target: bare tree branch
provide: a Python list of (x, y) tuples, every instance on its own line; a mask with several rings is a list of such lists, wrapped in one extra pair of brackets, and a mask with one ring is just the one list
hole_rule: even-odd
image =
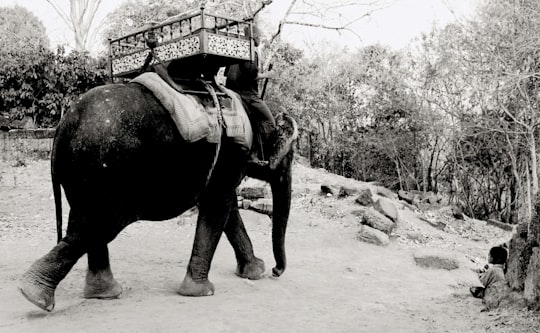
[(54, 0), (46, 0), (58, 14), (70, 29), (74, 32), (76, 47), (79, 50), (85, 50), (89, 32), (96, 13), (103, 0), (70, 0), (70, 11), (69, 16)]

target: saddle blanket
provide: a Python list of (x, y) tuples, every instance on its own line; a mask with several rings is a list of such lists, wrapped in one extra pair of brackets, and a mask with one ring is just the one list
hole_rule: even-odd
[[(177, 91), (164, 81), (157, 73), (151, 72), (146, 72), (134, 78), (131, 82), (142, 84), (149, 89), (169, 112), (180, 133), (185, 140), (189, 142), (193, 142), (204, 139), (211, 143), (218, 143), (221, 138), (223, 129), (219, 122), (219, 111), (213, 103), (204, 103), (199, 96), (181, 93)], [(230, 107), (221, 106), (226, 135), (242, 146), (247, 150), (251, 149), (253, 138), (252, 128), (250, 122), (239, 95), (231, 90), (220, 85), (217, 87), (231, 99)]]

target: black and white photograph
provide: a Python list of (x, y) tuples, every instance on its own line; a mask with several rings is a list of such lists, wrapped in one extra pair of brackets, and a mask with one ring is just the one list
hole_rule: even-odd
[(202, 332), (485, 333), (540, 333), (540, 0), (0, 0), (0, 333)]

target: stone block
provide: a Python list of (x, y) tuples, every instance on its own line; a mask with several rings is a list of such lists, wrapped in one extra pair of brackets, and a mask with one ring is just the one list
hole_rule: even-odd
[(360, 229), (356, 237), (357, 240), (377, 245), (382, 246), (387, 246), (390, 242), (388, 235), (380, 231), (365, 225), (361, 225)]
[(244, 188), (240, 188), (239, 193), (243, 198), (248, 199), (258, 199), (266, 197), (267, 193), (265, 187), (242, 187)]
[(367, 189), (361, 189), (358, 194), (358, 196), (355, 201), (357, 203), (364, 206), (371, 206), (373, 203), (374, 202), (372, 194), (370, 189), (366, 188)]
[(436, 249), (423, 249), (416, 251), (413, 255), (415, 261), (418, 266), (426, 268), (440, 269), (451, 270), (459, 268), (459, 262), (452, 254), (446, 253)]
[(396, 228), (396, 224), (388, 218), (372, 208), (367, 208), (369, 209), (353, 211), (352, 214), (360, 217), (360, 221), (362, 224), (383, 232), (388, 235)]
[(373, 207), (379, 212), (394, 222), (397, 222), (398, 218), (398, 212), (394, 204), (389, 200), (385, 198), (379, 198), (378, 200), (374, 202)]
[(250, 205), (250, 209), (260, 213), (265, 214), (271, 216), (273, 213), (273, 204), (272, 199), (260, 199), (255, 201)]

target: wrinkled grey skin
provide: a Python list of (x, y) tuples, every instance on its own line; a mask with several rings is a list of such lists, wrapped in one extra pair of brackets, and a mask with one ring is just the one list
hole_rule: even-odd
[(239, 214), (235, 190), (246, 173), (269, 182), (273, 191), (274, 208), (272, 236), (276, 267), (272, 270), (275, 276), (282, 275), (286, 265), (284, 245), (286, 228), (290, 209), (292, 149), (290, 145), (275, 163), (275, 170), (265, 169), (246, 170), (246, 152), (225, 137), (219, 146), (202, 140), (195, 143), (188, 143), (183, 140), (167, 112), (148, 89), (136, 84), (115, 84), (95, 88), (83, 95), (59, 124), (54, 142), (52, 157), (52, 176), (58, 220), (61, 226), (61, 185), (70, 206), (69, 219), (66, 234), (53, 249), (30, 267), (21, 280), (20, 290), (29, 301), (46, 311), (54, 309), (54, 292), (58, 284), (68, 273), (81, 256), (86, 253), (88, 258), (88, 267), (84, 296), (88, 298), (118, 298), (123, 290), (115, 280), (110, 268), (107, 244), (114, 239), (123, 228), (137, 220), (157, 221), (173, 218), (195, 205), (200, 208), (191, 257), (179, 293), (186, 296), (203, 296), (214, 294), (214, 287), (208, 278), (211, 262), (221, 234), (225, 233), (234, 250), (237, 261), (237, 276), (250, 279), (260, 279), (265, 269), (263, 261), (254, 256), (252, 245)]

